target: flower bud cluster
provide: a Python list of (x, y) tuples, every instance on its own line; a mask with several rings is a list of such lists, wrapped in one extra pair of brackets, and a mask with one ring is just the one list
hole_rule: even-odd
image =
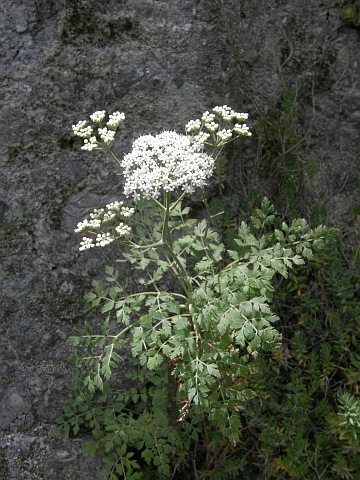
[(79, 250), (86, 250), (95, 247), (103, 247), (117, 240), (121, 237), (125, 237), (131, 235), (131, 228), (120, 220), (131, 217), (135, 213), (135, 209), (123, 205), (123, 202), (118, 201), (106, 205), (106, 208), (96, 209), (90, 214), (90, 218), (78, 223), (75, 232), (84, 232), (88, 236), (84, 236), (81, 241)]
[(83, 150), (91, 151), (97, 148), (98, 148), (98, 142), (96, 138), (94, 136), (84, 140), (84, 145), (80, 148)]
[(109, 232), (106, 232), (97, 234), (95, 240), (95, 246), (103, 247), (113, 242), (114, 240), (114, 239)]
[(87, 125), (86, 120), (79, 121), (76, 125), (72, 125), (73, 132), (77, 136), (84, 139), (84, 144), (81, 148), (82, 150), (91, 151), (96, 149), (100, 149), (104, 146), (108, 148), (113, 143), (118, 126), (125, 120), (125, 114), (122, 112), (115, 112), (109, 115), (109, 119), (105, 126), (103, 126), (103, 122), (106, 116), (106, 110), (94, 112), (90, 117), (93, 122), (98, 125), (98, 136), (92, 136), (93, 132), (93, 128)]
[(109, 128), (116, 129), (117, 129), (121, 122), (125, 120), (125, 114), (122, 112), (116, 112), (114, 113), (109, 115), (109, 120), (106, 124)]
[(93, 131), (91, 127), (86, 125), (86, 121), (84, 119), (83, 121), (79, 121), (76, 125), (72, 125), (72, 128), (75, 135), (86, 139), (90, 138)]
[(110, 145), (114, 140), (115, 134), (116, 132), (112, 130), (110, 130), (106, 127), (102, 128), (99, 128), (98, 131), (100, 137), (106, 145)]
[(242, 122), (248, 119), (248, 113), (238, 113), (233, 110), (229, 107), (225, 105), (220, 107), (218, 106), (213, 108), (213, 112), (214, 112), (221, 117), (224, 121), (229, 122), (235, 120), (233, 121), (238, 121)]
[(193, 120), (189, 121), (187, 125), (186, 126), (186, 131), (189, 132), (197, 132), (200, 130), (201, 126), (201, 120), (197, 119), (198, 120)]
[(131, 232), (131, 228), (123, 223), (120, 223), (115, 229), (119, 236), (128, 236)]
[(106, 111), (104, 110), (100, 111), (97, 111), (90, 115), (91, 120), (95, 123), (101, 124), (100, 123), (102, 122), (106, 115)]
[(238, 136), (250, 136), (252, 135), (247, 125), (242, 122), (248, 119), (248, 113), (238, 113), (226, 105), (222, 106), (213, 107), (212, 112), (207, 111), (202, 115), (201, 119), (192, 120), (186, 124), (185, 128), (187, 133), (191, 135), (195, 143), (200, 137), (203, 145), (208, 144), (218, 148), (221, 147)]
[(231, 129), (223, 129), (217, 132), (217, 136), (221, 141), (225, 143), (232, 139), (233, 134), (233, 130)]

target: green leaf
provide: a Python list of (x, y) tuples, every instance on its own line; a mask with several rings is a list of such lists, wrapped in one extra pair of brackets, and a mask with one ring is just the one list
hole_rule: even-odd
[(153, 458), (153, 454), (151, 450), (147, 449), (144, 449), (141, 454), (142, 457), (142, 459), (143, 457), (147, 464), (150, 464)]
[(90, 292), (84, 295), (84, 299), (89, 302), (91, 302), (98, 297), (94, 292)]
[(239, 261), (240, 258), (238, 252), (237, 252), (233, 250), (227, 250), (227, 252), (230, 258), (235, 261)]
[(66, 342), (68, 345), (75, 346), (79, 345), (81, 338), (78, 336), (72, 336), (67, 339)]
[(215, 364), (207, 364), (206, 366), (208, 374), (217, 378), (219, 378), (221, 375), (219, 371), (218, 366)]
[(88, 441), (85, 445), (83, 450), (85, 454), (94, 454), (97, 452), (98, 444), (96, 441)]
[(111, 301), (106, 302), (102, 308), (101, 311), (103, 313), (105, 313), (112, 310), (113, 309), (115, 304), (114, 300), (109, 300)]
[(163, 361), (163, 356), (158, 354), (155, 354), (155, 355), (149, 358), (147, 362), (147, 365), (150, 370), (153, 370), (157, 368)]

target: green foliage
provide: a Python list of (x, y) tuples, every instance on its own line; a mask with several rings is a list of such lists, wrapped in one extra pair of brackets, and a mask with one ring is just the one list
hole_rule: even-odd
[[(182, 197), (166, 192), (161, 200), (137, 201), (136, 211), (126, 222), (131, 229), (131, 237), (114, 239), (122, 246), (117, 263), (106, 268), (105, 279), (84, 296), (89, 322), (67, 341), (75, 349), (70, 358), (77, 378), (74, 398), (69, 401), (53, 433), (63, 430), (70, 435), (93, 433), (85, 452), (101, 455), (104, 461), (104, 476), (110, 479), (170, 479), (196, 478), (200, 480), (257, 479), (356, 479), (360, 470), (359, 449), (360, 415), (359, 391), (360, 371), (360, 306), (356, 298), (358, 251), (349, 272), (344, 262), (340, 240), (334, 232), (321, 226), (310, 229), (305, 220), (295, 218), (301, 210), (301, 188), (304, 169), (309, 176), (316, 174), (316, 165), (303, 162), (297, 128), (296, 98), (293, 92), (285, 91), (279, 102), (268, 101), (268, 112), (260, 117), (255, 127), (261, 148), (261, 165), (278, 185), (283, 208), (279, 216), (267, 198), (257, 209), (259, 192), (257, 188), (252, 190), (240, 218), (233, 218), (232, 208), (223, 205), (223, 189), (227, 174), (227, 160), (220, 156), (220, 145), (214, 145), (215, 170), (214, 179), (222, 199), (214, 198), (205, 203), (208, 219), (198, 221), (189, 217), (190, 209), (181, 205)], [(312, 211), (312, 224), (327, 223), (327, 211), (319, 201)], [(128, 280), (119, 272), (129, 271)], [(356, 210), (349, 213), (357, 220)]]
[[(345, 260), (340, 238), (332, 232), (325, 249), (308, 252), (311, 262), (293, 266), (284, 277), (278, 274), (274, 278), (271, 306), (273, 312), (278, 315), (279, 321), (276, 325), (282, 339), (280, 347), (267, 352), (262, 348), (251, 365), (251, 373), (245, 378), (247, 386), (255, 394), (241, 409), (242, 430), (237, 447), (237, 454), (245, 463), (239, 478), (276, 479), (358, 479), (360, 468), (359, 435), (360, 325), (360, 307), (358, 295), (359, 275), (359, 248), (355, 248), (354, 259)], [(317, 173), (316, 165), (305, 162), (301, 155), (301, 139), (296, 132), (295, 96), (290, 92), (278, 102), (269, 101), (267, 113), (260, 117), (255, 128), (261, 150), (262, 173), (279, 185), (280, 202), (278, 206), (280, 216), (291, 218), (302, 210), (301, 185), (304, 172), (311, 177)], [(234, 247), (241, 218), (231, 218), (219, 197), (208, 201), (214, 218), (213, 224), (223, 235), (225, 244), (231, 252)], [(328, 214), (324, 204), (320, 201), (313, 205), (311, 215), (313, 225), (328, 224)], [(258, 213), (254, 225), (260, 235), (269, 235), (265, 220), (271, 213)], [(253, 189), (243, 208), (242, 217), (248, 219), (248, 208), (260, 194)], [(356, 222), (359, 217), (355, 207), (349, 211), (350, 220)], [(275, 217), (274, 226), (278, 227), (279, 219)], [(216, 215), (223, 209), (226, 213), (222, 216)]]
[[(291, 281), (290, 271), (307, 267), (309, 260), (333, 240), (333, 233), (322, 227), (311, 229), (304, 220), (297, 219), (286, 225), (274, 213), (274, 208), (267, 199), (254, 212), (249, 223), (242, 222), (233, 238), (232, 248), (228, 250), (206, 220), (195, 221), (187, 217), (189, 210), (166, 195), (163, 204), (154, 201), (141, 206), (132, 218), (134, 235), (127, 248), (123, 248), (119, 262), (126, 262), (139, 274), (141, 289), (131, 293), (127, 282), (112, 265), (107, 268), (105, 281), (85, 295), (86, 310), (99, 312), (104, 320), (101, 327), (87, 325), (67, 342), (77, 349), (71, 358), (78, 379), (75, 398), (69, 402), (59, 423), (67, 432), (76, 434), (83, 428), (91, 429), (95, 439), (89, 444), (88, 451), (101, 453), (109, 467), (105, 472), (111, 479), (173, 478), (186, 472), (200, 479), (220, 479), (237, 478), (246, 467), (246, 456), (239, 456), (248, 417), (244, 413), (261, 398), (264, 380), (259, 381), (259, 370), (271, 375), (271, 369), (265, 367), (264, 360), (282, 345), (282, 336), (274, 325), (279, 319), (270, 305), (277, 300), (276, 285), (282, 279)], [(308, 407), (307, 387), (299, 385), (291, 393), (287, 402), (288, 422), (295, 410)], [(113, 381), (114, 372), (123, 365), (130, 351), (133, 359), (129, 371), (131, 386), (120, 392)], [(297, 353), (299, 357), (308, 352), (299, 335)], [(324, 347), (322, 356), (331, 364), (331, 353)], [(303, 458), (298, 457), (293, 468), (303, 464)], [(161, 287), (165, 282), (173, 288), (165, 290)], [(293, 448), (300, 452), (300, 447), (294, 443)], [(317, 360), (311, 359), (314, 369)]]
[(341, 19), (345, 21), (350, 23), (355, 26), (359, 26), (360, 22), (359, 15), (357, 8), (357, 6), (352, 4), (345, 4), (341, 7), (340, 11), (340, 15)]
[[(339, 406), (339, 415), (342, 419), (339, 425), (341, 432), (341, 438), (348, 440), (350, 439), (352, 446), (356, 447), (358, 440), (358, 435), (360, 432), (360, 399), (355, 397), (346, 392), (343, 393), (338, 396)], [(356, 355), (353, 359), (356, 363), (358, 368), (360, 368), (360, 356)]]
[(286, 215), (292, 218), (302, 215), (300, 198), (303, 184), (304, 170), (311, 177), (317, 173), (317, 166), (313, 163), (305, 161), (302, 154), (302, 146), (304, 138), (298, 134), (298, 116), (296, 106), (296, 93), (292, 90), (286, 89), (279, 100), (267, 99), (267, 110), (259, 116), (254, 127), (255, 133), (260, 143), (261, 153), (260, 166), (267, 177), (271, 179), (273, 184), (277, 186), (276, 193), (279, 197), (279, 204), (283, 204)]
[(293, 478), (298, 479), (356, 479), (360, 468), (359, 444), (358, 440), (360, 415), (359, 406), (360, 354), (360, 306), (355, 293), (356, 282), (343, 263), (338, 239), (333, 236), (333, 241), (324, 249), (315, 253), (311, 263), (292, 269), (286, 281), (279, 279), (273, 297), (274, 309), (282, 314), (279, 329), (282, 335), (282, 347), (269, 353), (260, 352), (253, 365), (256, 374), (250, 378), (249, 386), (256, 394), (246, 406), (242, 414), (243, 425), (247, 427), (241, 438), (240, 455), (245, 455), (250, 468), (244, 470), (244, 478), (253, 477), (261, 479)]

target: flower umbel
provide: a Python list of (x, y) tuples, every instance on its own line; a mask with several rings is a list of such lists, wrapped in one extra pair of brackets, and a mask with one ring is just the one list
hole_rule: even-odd
[(99, 148), (97, 139), (95, 138), (97, 137), (90, 137), (89, 139), (85, 139), (84, 141), (84, 145), (80, 148), (83, 150), (91, 151)]
[(135, 213), (135, 209), (125, 206), (122, 201), (118, 201), (107, 204), (105, 208), (96, 209), (90, 214), (90, 218), (78, 223), (75, 232), (79, 233), (83, 232), (89, 235), (83, 237), (80, 243), (80, 251), (89, 249), (96, 246), (101, 247), (105, 246), (123, 237), (128, 237), (131, 233), (131, 227), (118, 220), (123, 220), (130, 217)]
[(195, 142), (196, 138), (206, 138), (200, 136), (208, 135), (203, 143), (210, 145), (217, 151), (227, 143), (240, 136), (250, 136), (252, 135), (247, 125), (241, 123), (248, 119), (248, 114), (236, 112), (226, 105), (213, 107), (211, 114), (208, 110), (202, 115), (201, 119), (192, 120), (186, 124), (185, 128), (187, 133), (191, 135)]
[(72, 128), (75, 135), (86, 139), (90, 138), (93, 131), (92, 127), (86, 125), (86, 121), (84, 119), (83, 121), (79, 121), (76, 125), (72, 125)]
[(193, 141), (191, 137), (179, 134), (173, 131), (166, 131), (155, 136), (151, 135), (144, 135), (134, 141), (132, 151), (124, 157), (121, 163), (125, 180), (124, 190), (125, 196), (132, 196), (136, 199), (141, 197), (148, 198), (157, 198), (162, 191), (171, 192), (177, 189), (190, 193), (198, 187), (202, 187), (206, 184), (206, 180), (212, 175), (214, 167), (214, 159), (202, 151), (202, 146), (200, 142)]
[[(124, 194), (137, 200), (141, 198), (157, 200), (161, 194), (177, 191), (181, 194), (192, 193), (195, 189), (204, 187), (217, 167), (217, 160), (224, 145), (241, 136), (250, 136), (251, 132), (244, 122), (248, 117), (248, 113), (238, 113), (226, 105), (213, 108), (211, 112), (207, 111), (198, 119), (189, 121), (185, 127), (187, 135), (183, 135), (173, 131), (165, 131), (157, 135), (143, 135), (133, 142), (132, 150), (119, 161), (111, 149), (118, 128), (125, 118), (125, 113), (117, 111), (111, 114), (106, 122), (106, 110), (95, 111), (90, 117), (97, 128), (97, 134), (92, 133), (94, 129), (83, 120), (72, 126), (74, 134), (85, 140), (81, 150), (89, 151), (102, 149), (111, 154), (121, 167), (121, 174), (124, 179)], [(78, 224), (76, 232), (84, 232), (88, 234), (81, 242), (80, 251), (97, 246), (104, 246), (130, 234), (131, 228), (120, 221), (131, 217), (135, 212), (134, 208), (124, 207), (122, 202), (113, 202), (104, 209), (99, 209), (90, 214), (90, 218)], [(212, 154), (205, 153), (208, 149)]]
[(117, 129), (121, 122), (124, 121), (125, 117), (125, 114), (122, 112), (114, 112), (114, 113), (109, 115), (109, 120), (106, 124), (109, 128), (116, 129)]
[(106, 111), (104, 110), (102, 111), (97, 111), (93, 113), (95, 114), (90, 115), (91, 120), (95, 123), (96, 123), (100, 124), (105, 117), (106, 115)]
[(112, 130), (110, 130), (106, 127), (102, 128), (99, 128), (98, 131), (100, 137), (106, 145), (110, 145), (114, 140), (115, 134), (116, 132)]
[(90, 151), (103, 148), (108, 149), (111, 145), (113, 143), (116, 132), (119, 126), (125, 120), (125, 113), (117, 111), (109, 115), (109, 119), (104, 127), (102, 123), (106, 116), (106, 110), (100, 110), (102, 111), (97, 111), (90, 115), (90, 119), (98, 126), (98, 137), (92, 133), (94, 129), (90, 126), (88, 126), (86, 120), (79, 121), (76, 125), (72, 125), (73, 132), (77, 136), (84, 139), (84, 145), (80, 148), (83, 150)]

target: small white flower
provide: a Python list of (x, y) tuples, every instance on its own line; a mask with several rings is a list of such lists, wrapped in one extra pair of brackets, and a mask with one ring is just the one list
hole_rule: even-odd
[(83, 222), (79, 222), (75, 231), (77, 233), (88, 230), (89, 229), (96, 229), (100, 228), (101, 224), (101, 220), (97, 219), (93, 219), (89, 221), (90, 220), (85, 219)]
[(110, 128), (115, 129), (119, 126), (121, 122), (125, 120), (125, 114), (122, 112), (118, 112), (118, 111), (111, 114), (109, 116), (109, 121), (105, 124)]
[(201, 119), (205, 124), (208, 123), (212, 123), (215, 117), (215, 115), (206, 111), (203, 115)]
[(199, 134), (193, 136), (192, 139), (194, 143), (200, 146), (203, 146), (206, 142), (209, 139), (210, 135), (209, 133), (201, 132), (197, 133)]
[(130, 217), (135, 213), (135, 209), (133, 208), (127, 207), (123, 207), (121, 210), (120, 214), (125, 218)]
[(131, 232), (131, 228), (123, 223), (120, 223), (115, 229), (119, 236), (128, 236)]
[(226, 105), (222, 106), (217, 106), (212, 109), (217, 115), (222, 116), (225, 111), (226, 111), (227, 107)]
[(98, 131), (100, 137), (106, 145), (110, 145), (114, 140), (115, 134), (116, 132), (105, 127), (103, 128), (99, 128)]
[(81, 251), (89, 249), (94, 247), (96, 245), (93, 243), (93, 239), (87, 237), (83, 237), (82, 242), (81, 240), (79, 250)]
[(208, 131), (213, 132), (215, 132), (219, 127), (220, 126), (216, 123), (212, 121), (210, 122), (205, 123), (205, 127)]
[(191, 132), (197, 132), (200, 130), (201, 126), (201, 121), (199, 120), (190, 120), (185, 126), (186, 132), (190, 133)]
[(232, 138), (232, 130), (228, 130), (224, 129), (222, 130), (217, 132), (217, 135), (219, 139), (223, 142), (225, 142)]
[(100, 233), (102, 234), (98, 234), (95, 239), (96, 245), (97, 246), (102, 247), (107, 245), (113, 242), (114, 240), (110, 233)]
[(106, 111), (104, 110), (102, 111), (97, 111), (93, 113), (90, 117), (93, 122), (96, 123), (100, 124), (105, 117), (106, 113)]
[(240, 121), (244, 121), (248, 119), (249, 115), (248, 113), (236, 113), (235, 116), (235, 120)]
[(248, 114), (246, 113), (240, 113), (236, 112), (232, 109), (226, 105), (222, 106), (218, 106), (213, 108), (213, 111), (223, 119), (223, 120), (227, 122), (234, 121), (244, 121), (248, 119)]
[(79, 121), (76, 125), (72, 125), (72, 128), (75, 135), (80, 137), (83, 138), (90, 138), (93, 131), (92, 127), (86, 125), (87, 122), (84, 119), (83, 121)]
[(102, 217), (103, 212), (104, 214), (104, 209), (102, 208), (100, 209), (94, 209), (92, 213), (90, 213), (90, 218), (95, 219), (101, 219)]
[(229, 122), (233, 120), (235, 113), (231, 108), (225, 105), (221, 107), (214, 107), (213, 110), (216, 114), (220, 116), (225, 122)]
[(98, 142), (96, 138), (96, 137), (92, 136), (94, 137), (90, 137), (90, 139), (85, 139), (84, 141), (84, 145), (80, 148), (83, 150), (91, 151), (98, 148)]
[(106, 205), (106, 208), (109, 210), (119, 211), (123, 204), (123, 202), (122, 201), (117, 201)]
[(103, 223), (105, 223), (109, 222), (115, 218), (116, 217), (116, 213), (112, 211), (111, 211), (104, 213), (103, 219)]
[(233, 129), (236, 134), (243, 136), (250, 136), (253, 134), (249, 131), (249, 127), (244, 124), (235, 124), (234, 128)]

